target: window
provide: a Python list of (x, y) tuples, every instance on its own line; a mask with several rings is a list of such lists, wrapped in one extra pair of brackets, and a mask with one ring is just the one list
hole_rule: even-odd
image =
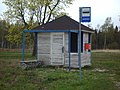
[(71, 36), (71, 52), (73, 53), (77, 53), (78, 51), (78, 33), (73, 33), (72, 31)]
[[(71, 36), (71, 53), (77, 53), (78, 51), (78, 33), (73, 33), (72, 31)], [(83, 52), (83, 32), (81, 30), (81, 52)]]
[(91, 33), (89, 33), (88, 36), (88, 43), (91, 43)]
[[(91, 44), (91, 33), (89, 33), (88, 36), (88, 43)], [(89, 48), (88, 52), (92, 51), (90, 50)]]
[(81, 31), (81, 52), (83, 52), (83, 31)]

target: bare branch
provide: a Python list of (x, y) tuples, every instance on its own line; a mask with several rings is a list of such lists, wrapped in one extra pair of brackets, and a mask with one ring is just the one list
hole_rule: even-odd
[(57, 2), (51, 10), (51, 7), (49, 6), (48, 5), (50, 12), (48, 19), (46, 23), (49, 22), (53, 11), (57, 6), (59, 4), (60, 0), (57, 0)]
[(47, 5), (45, 5), (45, 9), (43, 18), (42, 23), (43, 24), (44, 24), (46, 16), (47, 9)]

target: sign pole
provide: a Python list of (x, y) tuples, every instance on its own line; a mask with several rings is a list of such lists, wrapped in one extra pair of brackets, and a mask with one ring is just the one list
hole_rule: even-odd
[(80, 78), (81, 79), (82, 79), (82, 75), (81, 64), (81, 8), (79, 8), (79, 25), (78, 38), (78, 60), (79, 64), (78, 62), (79, 66)]
[(81, 33), (82, 29), (81, 26), (81, 22), (91, 22), (91, 7), (79, 7), (79, 24), (78, 37), (78, 62), (80, 75), (80, 79), (82, 79), (82, 69), (81, 66), (82, 68), (81, 55)]

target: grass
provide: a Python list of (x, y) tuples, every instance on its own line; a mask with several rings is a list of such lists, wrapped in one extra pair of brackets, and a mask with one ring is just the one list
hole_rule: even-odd
[(93, 66), (95, 68), (104, 68), (110, 71), (106, 72), (110, 74), (115, 74), (115, 76), (116, 80), (120, 82), (120, 52), (116, 52), (112, 53), (108, 52), (110, 53), (107, 53), (103, 52), (105, 53), (97, 52), (99, 53), (94, 53), (93, 56), (93, 61), (94, 59)]
[[(22, 53), (20, 52), (0, 52), (0, 59), (8, 60), (9, 59), (21, 59), (22, 55)], [(25, 59), (34, 59), (36, 57), (32, 57), (32, 53), (26, 52), (25, 53)]]
[[(21, 59), (21, 53), (19, 52), (0, 52), (0, 90), (119, 90), (120, 88), (120, 83), (119, 85), (120, 79), (120, 53), (112, 53), (102, 52), (92, 53), (92, 55), (93, 63), (91, 67), (88, 67), (82, 68), (82, 78), (80, 81), (80, 77), (79, 70), (75, 69), (71, 71), (70, 72), (63, 68), (49, 67), (44, 67), (31, 69), (25, 70), (21, 69), (19, 63), (18, 63)], [(25, 55), (26, 59), (30, 59), (33, 58), (30, 53), (28, 53)], [(104, 70), (105, 71), (100, 71), (100, 70)]]

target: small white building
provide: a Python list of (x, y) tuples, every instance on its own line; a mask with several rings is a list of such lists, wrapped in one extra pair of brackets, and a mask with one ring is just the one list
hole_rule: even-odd
[[(25, 30), (24, 33), (28, 32), (32, 33), (36, 33), (37, 43), (36, 48), (37, 46), (37, 61), (43, 61), (45, 65), (50, 65), (54, 66), (58, 65), (68, 67), (78, 68), (79, 66), (79, 62), (81, 65), (82, 67), (86, 65), (91, 65), (91, 43), (92, 33), (95, 31), (81, 24), (81, 44), (80, 43), (81, 47), (80, 56), (78, 53), (78, 38), (79, 26), (79, 22), (76, 21), (67, 16), (63, 16), (61, 17), (56, 19), (50, 22), (40, 26), (38, 26), (35, 28), (31, 30)], [(23, 46), (23, 54), (24, 52), (24, 44)], [(79, 61), (79, 56), (80, 58), (80, 63)], [(23, 59), (24, 61), (24, 57), (23, 55)]]

